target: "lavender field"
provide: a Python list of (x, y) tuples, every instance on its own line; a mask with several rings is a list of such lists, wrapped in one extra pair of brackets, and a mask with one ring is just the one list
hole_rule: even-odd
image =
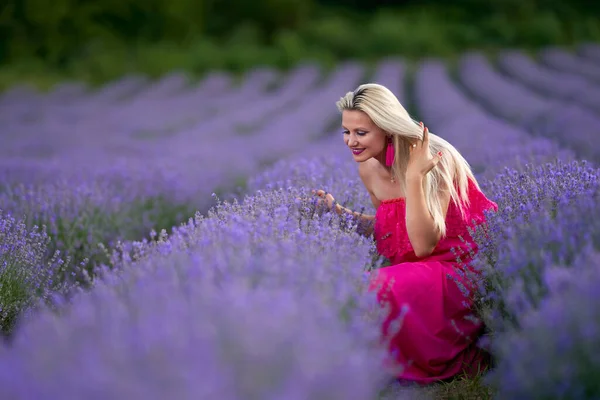
[[(283, 73), (260, 67), (239, 78), (216, 72), (196, 81), (177, 71), (154, 83), (141, 76), (129, 76), (94, 90), (77, 83), (67, 83), (46, 94), (18, 86), (0, 95), (0, 323), (5, 339), (0, 346), (0, 399), (325, 399), (499, 398), (504, 399), (600, 399), (600, 222), (595, 216), (600, 215), (600, 46), (584, 45), (571, 52), (551, 47), (532, 56), (512, 49), (491, 58), (479, 53), (466, 53), (455, 63), (430, 58), (413, 64), (398, 57), (382, 60), (374, 66), (349, 61), (328, 72), (308, 63)], [(391, 374), (382, 368), (385, 352), (378, 339), (383, 312), (367, 288), (369, 270), (383, 265), (371, 239), (359, 234), (356, 221), (318, 209), (306, 199), (312, 189), (326, 189), (348, 208), (374, 213), (348, 149), (344, 148), (335, 101), (364, 81), (387, 85), (418, 120), (423, 120), (432, 132), (452, 142), (471, 164), (485, 193), (499, 205), (499, 212), (490, 216), (488, 231), (476, 233), (481, 250), (476, 262), (486, 280), (478, 297), (478, 312), (490, 329), (480, 342), (494, 353), (496, 365), (475, 384), (440, 384), (428, 389), (390, 386)]]

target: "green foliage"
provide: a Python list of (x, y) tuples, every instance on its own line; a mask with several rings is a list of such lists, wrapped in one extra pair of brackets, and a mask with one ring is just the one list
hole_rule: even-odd
[(31, 296), (30, 292), (30, 288), (26, 287), (24, 280), (20, 275), (19, 271), (20, 265), (10, 264), (0, 273), (0, 332), (6, 336), (10, 333), (21, 310), (26, 307)]
[(56, 0), (51, 3), (40, 0), (7, 0), (3, 6), (0, 22), (0, 31), (12, 40), (0, 42), (0, 53), (4, 60), (12, 61), (26, 57), (40, 57), (53, 65), (63, 66), (67, 60), (91, 51), (88, 46), (100, 43), (110, 46), (122, 44), (130, 45), (160, 41), (180, 43), (192, 38), (211, 37), (225, 38), (239, 26), (248, 21), (261, 28), (261, 33), (268, 34), (285, 29), (296, 29), (306, 21), (313, 7), (310, 0), (264, 0), (256, 2), (241, 0), (229, 1), (203, 0), (147, 0), (142, 2), (131, 0), (103, 0), (91, 2), (82, 2), (74, 0)]
[(286, 69), (303, 62), (312, 61), (328, 67), (341, 60), (354, 59), (369, 61), (395, 55), (410, 59), (433, 56), (448, 57), (473, 49), (488, 51), (503, 48), (535, 49), (549, 45), (567, 46), (583, 41), (600, 41), (600, 18), (571, 3), (543, 1), (521, 2), (516, 0), (485, 2), (478, 0), (453, 0), (441, 4), (432, 0), (418, 2), (406, 1), (394, 8), (383, 8), (363, 2), (356, 9), (315, 7), (311, 1), (295, 0), (266, 0), (251, 2), (236, 0), (232, 2), (177, 0), (151, 0), (142, 3), (129, 0), (106, 0), (93, 4), (77, 4), (72, 0), (58, 0), (49, 11), (37, 0), (9, 0), (0, 17), (0, 32), (8, 33), (11, 40), (0, 43), (0, 56), (4, 54), (4, 68), (0, 69), (0, 89), (24, 80), (44, 89), (50, 88), (52, 83), (62, 79), (74, 79), (95, 84), (101, 84), (128, 74), (143, 74), (154, 79), (174, 70), (182, 70), (199, 77), (211, 70), (225, 70), (240, 74), (256, 66), (269, 66)]

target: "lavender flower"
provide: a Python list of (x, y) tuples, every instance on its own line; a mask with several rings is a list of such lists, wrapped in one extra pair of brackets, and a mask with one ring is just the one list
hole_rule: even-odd
[[(346, 62), (320, 83), (320, 69), (304, 64), (285, 76), (265, 69), (252, 70), (238, 86), (228, 74), (214, 73), (193, 87), (184, 74), (174, 73), (153, 84), (134, 76), (94, 92), (66, 86), (47, 96), (21, 88), (1, 97), (0, 121), (6, 127), (5, 146), (0, 151), (0, 207), (14, 216), (0, 214), (0, 324), (8, 332), (19, 317), (10, 344), (0, 345), (0, 386), (9, 398), (242, 398), (246, 399), (295, 398), (373, 398), (392, 371), (381, 368), (386, 355), (378, 331), (385, 312), (367, 290), (368, 270), (382, 265), (372, 240), (361, 236), (357, 219), (315, 207), (310, 189), (326, 189), (348, 208), (372, 214), (374, 209), (339, 133), (339, 116), (330, 104), (364, 79), (365, 65)], [(590, 216), (599, 214), (599, 170), (574, 156), (597, 159), (599, 152), (593, 144), (600, 119), (589, 110), (597, 105), (589, 85), (598, 67), (589, 61), (580, 72), (572, 69), (574, 57), (550, 51), (541, 56), (551, 68), (524, 59), (519, 53), (505, 53), (500, 63), (515, 79), (498, 74), (480, 54), (465, 54), (458, 69), (461, 83), (481, 104), (466, 96), (450, 79), (441, 60), (427, 60), (417, 67), (414, 85), (415, 105), (434, 132), (454, 144), (472, 165), (486, 194), (501, 207), (475, 235), (480, 249), (475, 265), (484, 273), (477, 311), (493, 331), (491, 347), (498, 357), (498, 369), (489, 377), (505, 397), (546, 398), (556, 393), (574, 398), (593, 397), (599, 390), (588, 371), (598, 367), (595, 308), (591, 288), (598, 286), (597, 251), (600, 247), (600, 224)], [(403, 102), (405, 66), (401, 59), (384, 60), (368, 79), (387, 85)], [(231, 199), (241, 185), (248, 195), (223, 203), (218, 197)], [(94, 261), (89, 265), (71, 265), (69, 258)], [(585, 47), (582, 59), (592, 60), (595, 49)], [(88, 286), (82, 291), (73, 278), (83, 278)], [(571, 95), (590, 89), (585, 99)], [(173, 226), (198, 211), (185, 225)], [(84, 267), (95, 274), (91, 283)]]
[(0, 209), (0, 330), (6, 334), (10, 332), (19, 316), (40, 301), (50, 300), (51, 295), (56, 293), (67, 294), (69, 280), (63, 278), (66, 265), (65, 261), (61, 259), (57, 253), (48, 259), (48, 247), (50, 243), (50, 239), (47, 234), (36, 226), (30, 229), (25, 224), (23, 220), (17, 220)]
[[(0, 382), (5, 393), (15, 399), (39, 396), (60, 397), (163, 398), (168, 395), (183, 398), (322, 398), (327, 399), (372, 398), (388, 376), (381, 366), (386, 353), (378, 338), (382, 315), (373, 293), (368, 293), (364, 267), (368, 264), (372, 243), (349, 230), (339, 230), (335, 215), (330, 213), (304, 218), (285, 190), (248, 197), (243, 203), (220, 204), (208, 217), (199, 216), (167, 237), (165, 233), (154, 243), (129, 243), (122, 247), (136, 250), (114, 258), (116, 265), (96, 280), (93, 290), (77, 295), (61, 313), (46, 312), (30, 316), (17, 334), (11, 347), (4, 349), (0, 363)], [(46, 359), (58, 360), (52, 369), (46, 368)], [(72, 380), (74, 372), (81, 378)]]
[(551, 69), (542, 65), (536, 63), (522, 52), (514, 51), (505, 51), (500, 54), (498, 58), (498, 64), (500, 68), (508, 73), (511, 77), (520, 82), (543, 94), (554, 96), (566, 101), (581, 104), (588, 107), (593, 111), (600, 111), (600, 85), (595, 85), (582, 77)]
[[(252, 193), (258, 190), (293, 190), (296, 196), (302, 198), (311, 198), (310, 190), (322, 189), (333, 194), (337, 202), (358, 212), (362, 210), (366, 214), (375, 213), (371, 201), (358, 175), (355, 162), (348, 156), (331, 156), (325, 157), (317, 157), (283, 160), (279, 161), (270, 168), (266, 169), (261, 173), (249, 179), (247, 185), (248, 191)], [(340, 139), (337, 145), (343, 152), (343, 143)]]
[(50, 250), (50, 254), (58, 250), (66, 256), (72, 257), (77, 264), (86, 259), (97, 262), (103, 259), (99, 243), (109, 245), (118, 240), (140, 238), (152, 229), (163, 229), (184, 220), (185, 216), (182, 212), (193, 212), (181, 206), (178, 211), (176, 202), (161, 201), (158, 192), (154, 196), (141, 185), (137, 187), (133, 184), (126, 185), (127, 179), (118, 180), (118, 176), (106, 177), (96, 176), (96, 181), (84, 177), (67, 179), (55, 178), (54, 182), (43, 184), (17, 185), (6, 188), (4, 193), (0, 194), (0, 207), (11, 212), (11, 214), (25, 218), (28, 227), (43, 226), (47, 235), (52, 239)]
[(574, 75), (583, 76), (591, 81), (600, 82), (600, 67), (597, 63), (588, 61), (584, 58), (579, 57), (576, 55), (559, 48), (553, 47), (547, 47), (539, 51), (538, 57), (543, 62), (558, 70), (566, 71)]
[(415, 99), (424, 119), (434, 132), (454, 145), (469, 162), (474, 172), (482, 178), (493, 179), (505, 166), (521, 170), (527, 165), (543, 163), (557, 159), (566, 160), (574, 159), (573, 152), (562, 148), (553, 141), (545, 138), (531, 136), (525, 129), (497, 118), (487, 113), (483, 107), (466, 97), (451, 80), (444, 64), (439, 60), (427, 60), (420, 64), (415, 76)]
[(600, 257), (590, 249), (582, 248), (575, 262), (575, 266), (548, 266), (541, 274), (549, 289), (549, 293), (540, 304), (538, 308), (523, 315), (521, 328), (507, 331), (495, 340), (495, 350), (499, 360), (497, 366), (486, 379), (497, 388), (499, 398), (547, 399), (552, 398), (587, 399), (596, 398), (600, 393), (600, 384), (597, 378), (597, 372), (600, 368), (600, 311), (598, 297), (598, 287), (600, 283)]
[(483, 55), (470, 52), (462, 57), (458, 71), (459, 77), (466, 88), (498, 115), (508, 119), (530, 131), (535, 135), (550, 138), (575, 151), (578, 156), (594, 161), (600, 159), (600, 150), (596, 147), (588, 145), (597, 138), (597, 128), (600, 124), (600, 118), (593, 113), (575, 104), (557, 99), (550, 99), (534, 93), (513, 80), (494, 71)]
[[(484, 272), (486, 287), (482, 296), (481, 311), (489, 326), (501, 331), (511, 324), (518, 325), (521, 318), (529, 309), (537, 307), (548, 291), (541, 278), (547, 265), (553, 264), (572, 265), (581, 248), (590, 245), (600, 246), (599, 225), (588, 217), (597, 214), (600, 189), (599, 171), (583, 162), (560, 163), (556, 162), (537, 167), (530, 166), (524, 173), (508, 169), (493, 181), (483, 185), (484, 189), (499, 204), (499, 211), (489, 216), (489, 222), (486, 230), (480, 229), (475, 235), (480, 248), (477, 265)], [(511, 291), (511, 286), (522, 284), (521, 291)]]

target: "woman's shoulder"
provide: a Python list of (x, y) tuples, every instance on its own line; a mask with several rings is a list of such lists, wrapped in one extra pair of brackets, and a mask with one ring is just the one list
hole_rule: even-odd
[(360, 178), (367, 190), (371, 193), (375, 193), (375, 186), (377, 186), (377, 178), (381, 171), (381, 167), (376, 159), (370, 159), (363, 162), (359, 163), (358, 168), (358, 173)]
[(370, 180), (374, 175), (378, 173), (378, 168), (379, 166), (377, 160), (372, 158), (358, 164), (358, 172), (361, 179), (366, 180), (364, 179)]

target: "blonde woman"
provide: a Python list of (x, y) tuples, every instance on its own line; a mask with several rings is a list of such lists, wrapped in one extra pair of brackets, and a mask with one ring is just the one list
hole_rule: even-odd
[[(357, 216), (369, 226), (368, 235), (373, 234), (379, 253), (390, 260), (391, 265), (372, 272), (372, 289), (377, 291), (379, 301), (390, 306), (390, 313), (383, 326), (383, 334), (389, 343), (393, 361), (399, 362), (404, 369), (398, 379), (425, 384), (451, 378), (458, 374), (472, 374), (485, 367), (490, 357), (474, 344), (484, 328), (481, 322), (471, 317), (471, 299), (465, 296), (464, 287), (470, 287), (463, 270), (470, 259), (469, 252), (477, 250), (467, 228), (485, 221), (484, 210), (497, 210), (497, 206), (482, 193), (468, 163), (451, 144), (430, 132), (424, 125), (413, 120), (391, 91), (379, 84), (363, 84), (336, 102), (341, 115), (344, 141), (358, 165), (358, 171), (376, 210), (375, 215), (362, 215), (340, 206), (331, 195), (320, 190), (315, 193), (330, 207), (334, 206), (338, 213), (346, 212)], [(392, 331), (392, 323), (404, 308), (400, 331)]]

